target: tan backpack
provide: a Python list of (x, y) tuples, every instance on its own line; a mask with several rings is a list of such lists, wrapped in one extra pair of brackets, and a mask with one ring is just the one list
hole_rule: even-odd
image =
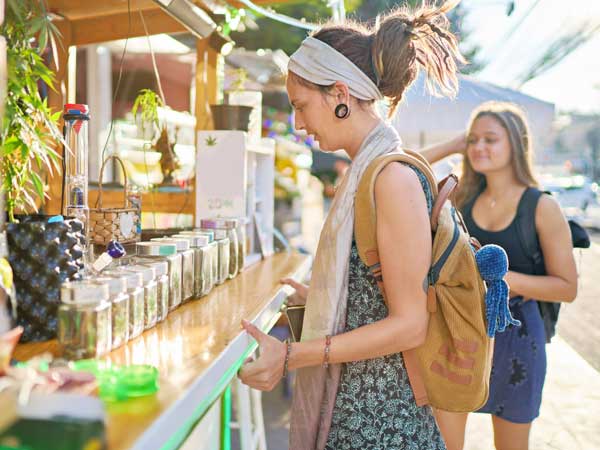
[(486, 335), (486, 307), (485, 300), (486, 288), (478, 270), (472, 245), (476, 242), (469, 237), (460, 215), (447, 200), (457, 184), (457, 178), (452, 175), (441, 182), (438, 186), (430, 166), (422, 156), (417, 153), (406, 150), (384, 155), (375, 159), (368, 167), (361, 179), (355, 199), (355, 237), (360, 257), (375, 277), (384, 297), (385, 293), (379, 260), (376, 232), (376, 216), (374, 196), (375, 178), (388, 163), (398, 161), (415, 167), (425, 175), (431, 188), (434, 201), (431, 217), (432, 239), (432, 263), (428, 276), (429, 281), (427, 304), (430, 318), (426, 341), (422, 346), (403, 352), (404, 362), (416, 401), (419, 406), (427, 404), (446, 411), (465, 412), (478, 410), (488, 399), (493, 347), (493, 340)]

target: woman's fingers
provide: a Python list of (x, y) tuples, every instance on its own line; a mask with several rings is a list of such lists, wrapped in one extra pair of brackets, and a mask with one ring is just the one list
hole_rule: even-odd
[(258, 360), (257, 361), (253, 361), (243, 365), (238, 372), (238, 376), (243, 383), (255, 389), (263, 390), (272, 390), (279, 380), (279, 377), (274, 377), (270, 370), (262, 366)]
[(291, 278), (285, 278), (280, 280), (280, 281), (282, 284), (286, 284), (290, 286), (295, 289), (297, 289), (302, 286), (302, 285), (293, 279)]
[(284, 284), (288, 285), (294, 289), (296, 290), (296, 294), (303, 300), (305, 301), (307, 297), (308, 293), (308, 286), (304, 284), (300, 283), (295, 280), (291, 278), (285, 278), (280, 280), (281, 283)]
[(255, 325), (244, 319), (242, 319), (242, 325), (245, 330), (256, 340), (259, 345), (260, 346), (268, 336), (256, 327)]
[(256, 340), (259, 346), (260, 356), (255, 360), (247, 359), (238, 372), (238, 376), (243, 383), (255, 389), (270, 390), (275, 386), (281, 377), (286, 352), (286, 348), (285, 344), (274, 338), (264, 333), (258, 328), (247, 320), (242, 320), (242, 326), (250, 336)]

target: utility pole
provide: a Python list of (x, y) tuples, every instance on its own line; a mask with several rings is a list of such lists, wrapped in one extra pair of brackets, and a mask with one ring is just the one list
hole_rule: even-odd
[(332, 11), (332, 18), (335, 23), (341, 23), (345, 21), (345, 17), (346, 13), (345, 9), (344, 0), (329, 0), (328, 5)]
[(596, 127), (592, 128), (586, 135), (587, 141), (590, 147), (590, 151), (592, 167), (592, 171), (593, 181), (598, 181), (600, 178), (600, 169), (598, 160), (600, 155), (600, 123), (598, 123)]

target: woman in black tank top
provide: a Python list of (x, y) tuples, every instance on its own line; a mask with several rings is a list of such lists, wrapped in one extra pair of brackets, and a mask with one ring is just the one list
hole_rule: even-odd
[[(536, 300), (555, 302), (575, 300), (577, 288), (577, 276), (569, 228), (557, 202), (547, 195), (540, 195), (531, 168), (531, 140), (524, 114), (515, 104), (490, 102), (482, 105), (473, 112), (466, 137), (424, 150), (423, 155), (432, 163), (453, 153), (464, 153), (462, 175), (456, 200), (470, 234), (484, 244), (498, 244), (506, 250), (509, 261), (509, 271), (506, 278), (511, 290), (510, 309), (514, 317), (523, 323), (520, 327), (510, 327), (496, 337), (489, 400), (479, 412), (491, 413), (496, 450), (527, 450), (531, 423), (539, 414), (546, 368), (545, 333)], [(437, 420), (449, 450), (461, 450), (464, 444), (464, 434), (467, 414), (437, 411)], [(533, 221), (546, 269), (546, 275), (534, 275), (531, 258), (520, 243), (518, 228), (523, 220)]]

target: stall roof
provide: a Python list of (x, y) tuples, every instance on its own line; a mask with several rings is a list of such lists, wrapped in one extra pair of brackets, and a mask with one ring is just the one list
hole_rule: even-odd
[[(154, 0), (100, 0), (92, 1), (70, 0), (47, 0), (49, 11), (56, 16), (55, 21), (63, 35), (66, 35), (69, 45), (84, 45), (145, 35), (144, 27), (140, 19), (139, 10), (143, 13), (146, 26), (150, 34), (185, 32), (185, 27), (162, 10)], [(189, 0), (212, 15), (222, 14), (225, 6), (243, 7), (234, 0), (223, 1), (207, 0)], [(288, 2), (290, 0), (254, 0), (255, 4), (262, 5)]]
[[(140, 9), (145, 11), (156, 10), (160, 10), (160, 6), (153, 0), (97, 0), (93, 2), (77, 0), (47, 0), (48, 7), (51, 12), (66, 18), (72, 21), (93, 18), (98, 18), (115, 14), (127, 13), (129, 5), (133, 12)], [(234, 0), (223, 1), (205, 0), (201, 1), (195, 0), (189, 0), (193, 3), (209, 11), (218, 13), (220, 9), (227, 5), (241, 7), (242, 5)], [(254, 0), (253, 3), (260, 5), (282, 3), (286, 3), (286, 0)]]

